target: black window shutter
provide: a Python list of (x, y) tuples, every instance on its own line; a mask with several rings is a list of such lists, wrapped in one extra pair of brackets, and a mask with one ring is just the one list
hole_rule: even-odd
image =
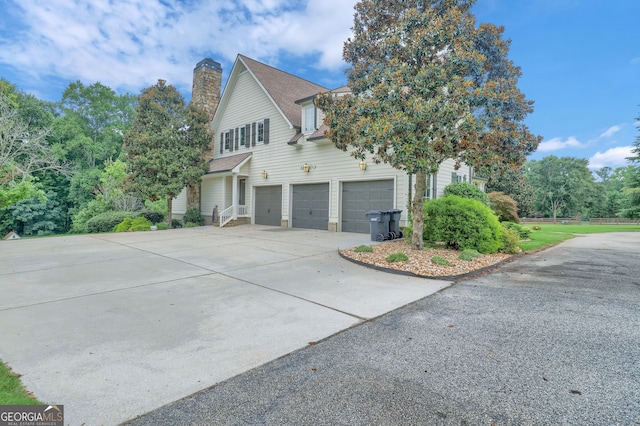
[(267, 117), (265, 120), (264, 118), (264, 123), (263, 134), (264, 144), (268, 144), (269, 142), (269, 120)]
[(433, 184), (432, 199), (436, 199), (438, 194), (437, 189), (438, 189), (437, 180), (437, 174), (434, 174), (433, 177)]
[(235, 130), (235, 149), (238, 150), (239, 146), (239, 130), (237, 127)]
[(224, 151), (224, 133), (220, 133), (220, 153), (222, 154)]
[(251, 141), (252, 141), (251, 145), (254, 146), (256, 145), (256, 122), (253, 122), (252, 125), (252, 136)]
[(457, 182), (457, 174), (456, 172), (452, 172), (451, 175), (451, 182), (453, 183)]
[(234, 134), (233, 130), (231, 130), (228, 132), (229, 142), (229, 150), (232, 151), (234, 150)]
[(247, 124), (245, 127), (245, 146), (249, 149), (251, 145), (250, 141), (251, 136), (251, 125)]

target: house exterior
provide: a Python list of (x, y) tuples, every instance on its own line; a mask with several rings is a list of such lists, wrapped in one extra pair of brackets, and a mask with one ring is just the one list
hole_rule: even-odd
[[(413, 188), (413, 176), (384, 164), (376, 164), (370, 160), (361, 161), (338, 149), (324, 136), (323, 113), (314, 106), (313, 100), (316, 95), (329, 89), (243, 56), (238, 55), (211, 123), (214, 139), (209, 172), (201, 179), (199, 208), (207, 223), (211, 223), (214, 207), (222, 225), (231, 220), (244, 218), (249, 223), (286, 227), (369, 233), (369, 226), (365, 212), (376, 209), (402, 209), (401, 226), (407, 225), (407, 207)], [(427, 198), (441, 197), (445, 186), (455, 181), (474, 181), (482, 187), (483, 181), (473, 177), (473, 168), (464, 165), (455, 171), (454, 160), (447, 160), (441, 166), (439, 172), (429, 178)], [(174, 200), (173, 210), (176, 217), (183, 215), (187, 207), (187, 190)], [(348, 87), (332, 90), (339, 94), (348, 92)], [(215, 63), (206, 69), (220, 71), (219, 64)]]

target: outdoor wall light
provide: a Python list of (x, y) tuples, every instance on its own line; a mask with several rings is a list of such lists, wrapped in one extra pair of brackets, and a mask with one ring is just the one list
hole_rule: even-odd
[(263, 179), (267, 179), (268, 175), (269, 174), (265, 171), (267, 170), (263, 170), (263, 173), (262, 171), (261, 175)]
[(316, 165), (310, 165), (307, 163), (304, 164), (304, 165), (300, 167), (300, 171), (301, 170), (306, 173), (309, 173), (311, 169), (316, 169)]
[(361, 170), (363, 171), (366, 170), (367, 165), (365, 161), (366, 160), (362, 160), (359, 164), (360, 171)]

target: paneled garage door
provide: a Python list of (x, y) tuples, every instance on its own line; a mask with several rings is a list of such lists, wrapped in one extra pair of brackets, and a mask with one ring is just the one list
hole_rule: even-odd
[(282, 217), (282, 186), (266, 186), (264, 187), (255, 187), (255, 224), (280, 226)]
[(342, 188), (342, 232), (349, 232), (369, 233), (369, 224), (365, 213), (370, 210), (387, 210), (393, 208), (394, 194), (394, 180), (382, 180), (380, 181), (348, 182), (343, 183)]
[(294, 185), (292, 197), (292, 226), (295, 228), (302, 228), (328, 230), (329, 204), (329, 183), (325, 184), (312, 184)]

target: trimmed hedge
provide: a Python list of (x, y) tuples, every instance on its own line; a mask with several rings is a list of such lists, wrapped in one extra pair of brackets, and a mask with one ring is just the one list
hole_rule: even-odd
[(131, 223), (130, 230), (133, 231), (150, 231), (150, 228), (152, 224), (147, 218), (143, 217), (136, 217)]
[(488, 195), (481, 190), (475, 185), (471, 183), (465, 182), (455, 182), (448, 185), (444, 188), (443, 196), (455, 195), (463, 198), (474, 199), (479, 201), (485, 205), (490, 207), (490, 200)]
[(108, 232), (112, 232), (117, 225), (121, 223), (124, 219), (129, 218), (133, 219), (139, 216), (139, 212), (111, 211), (99, 214), (93, 217), (86, 222), (86, 228), (88, 233)]
[(149, 211), (143, 211), (139, 214), (153, 224), (157, 224), (163, 222), (166, 218), (165, 214), (157, 212)]
[(482, 253), (494, 253), (498, 251), (504, 246), (503, 237), (504, 231), (497, 217), (489, 207), (478, 200), (459, 197), (454, 195), (450, 195), (439, 199), (428, 201), (425, 205), (426, 214), (424, 224), (425, 239), (436, 242), (445, 242), (448, 247), (455, 249), (474, 249)]

